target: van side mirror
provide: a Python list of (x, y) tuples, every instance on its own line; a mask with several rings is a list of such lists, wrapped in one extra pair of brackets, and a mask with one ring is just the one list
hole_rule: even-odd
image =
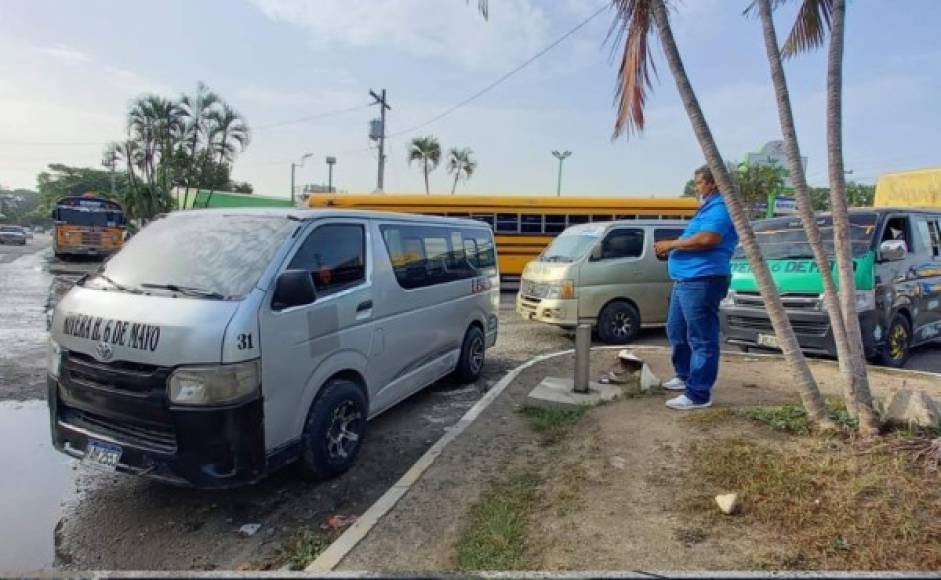
[(310, 304), (316, 300), (316, 291), (310, 270), (297, 270), (287, 270), (281, 273), (277, 279), (272, 304), (272, 309), (279, 310), (295, 306)]
[(595, 245), (591, 251), (590, 257), (590, 261), (598, 261), (602, 259), (603, 255), (603, 241)]
[(886, 240), (881, 243), (879, 250), (880, 258), (885, 261), (896, 261), (904, 259), (908, 253), (907, 243), (903, 240)]

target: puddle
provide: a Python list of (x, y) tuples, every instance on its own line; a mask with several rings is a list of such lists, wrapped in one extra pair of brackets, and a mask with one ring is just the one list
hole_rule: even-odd
[(63, 503), (75, 497), (73, 461), (53, 448), (50, 439), (47, 406), (43, 400), (19, 401), (0, 401), (0, 455), (3, 459), (3, 474), (0, 478), (0, 512), (2, 519), (0, 530), (0, 570), (35, 570), (52, 567), (54, 559), (54, 531), (63, 511)]

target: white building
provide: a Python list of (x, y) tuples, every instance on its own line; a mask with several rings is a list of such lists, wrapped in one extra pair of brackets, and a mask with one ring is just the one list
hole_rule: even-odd
[[(774, 141), (770, 141), (763, 146), (759, 152), (747, 153), (746, 162), (750, 165), (758, 165), (775, 164), (789, 171), (789, 165), (784, 147), (784, 142), (779, 139)], [(788, 188), (793, 188), (793, 183), (789, 177), (786, 177), (784, 185)], [(807, 158), (802, 156), (801, 163), (806, 174), (807, 162)]]

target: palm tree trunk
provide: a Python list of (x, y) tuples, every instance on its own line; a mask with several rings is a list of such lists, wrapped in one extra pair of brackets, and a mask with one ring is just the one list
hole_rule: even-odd
[(424, 179), (426, 187), (426, 195), (430, 195), (429, 178), (428, 162), (426, 158), (423, 162), (424, 175)]
[(848, 212), (842, 146), (842, 74), (845, 14), (846, 9), (845, 0), (834, 0), (832, 6), (830, 44), (828, 55), (827, 94), (827, 123), (828, 163), (831, 209), (834, 227), (834, 245), (839, 277), (839, 294), (849, 350), (849, 361), (855, 380), (855, 404), (859, 419), (859, 430), (865, 435), (870, 435), (878, 432), (879, 422), (874, 410), (865, 364), (865, 358), (858, 315), (856, 309), (856, 291), (854, 266), (850, 238), (850, 224)]
[(856, 376), (853, 369), (843, 316), (829, 258), (824, 249), (819, 228), (816, 221), (800, 153), (788, 89), (772, 15), (771, 0), (758, 0), (758, 7), (763, 29), (765, 46), (776, 96), (780, 123), (799, 215), (823, 281), (825, 306), (829, 316), (838, 358), (845, 402), (850, 414), (856, 416)]
[(702, 111), (688, 78), (674, 39), (663, 0), (650, 0), (654, 20), (666, 59), (694, 131), (728, 208), (733, 222), (757, 282), (783, 354), (793, 373), (799, 395), (811, 421), (820, 427), (829, 428), (833, 426), (818, 387), (798, 344), (796, 337), (784, 310), (779, 294), (759, 248), (756, 237)]
[(460, 170), (459, 170), (455, 172), (455, 174), (454, 181), (452, 187), (451, 195), (454, 195), (456, 190), (456, 185), (457, 185), (460, 174)]

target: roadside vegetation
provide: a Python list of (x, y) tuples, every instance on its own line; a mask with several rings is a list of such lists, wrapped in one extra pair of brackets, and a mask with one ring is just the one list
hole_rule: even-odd
[(528, 425), (535, 433), (539, 434), (542, 445), (554, 445), (561, 441), (569, 431), (585, 414), (590, 409), (586, 406), (570, 408), (548, 408), (529, 406), (524, 406), (518, 411), (526, 420)]
[(298, 531), (295, 535), (280, 551), (278, 559), (294, 571), (302, 571), (320, 555), (339, 536), (339, 532), (329, 532), (311, 528), (305, 528)]

